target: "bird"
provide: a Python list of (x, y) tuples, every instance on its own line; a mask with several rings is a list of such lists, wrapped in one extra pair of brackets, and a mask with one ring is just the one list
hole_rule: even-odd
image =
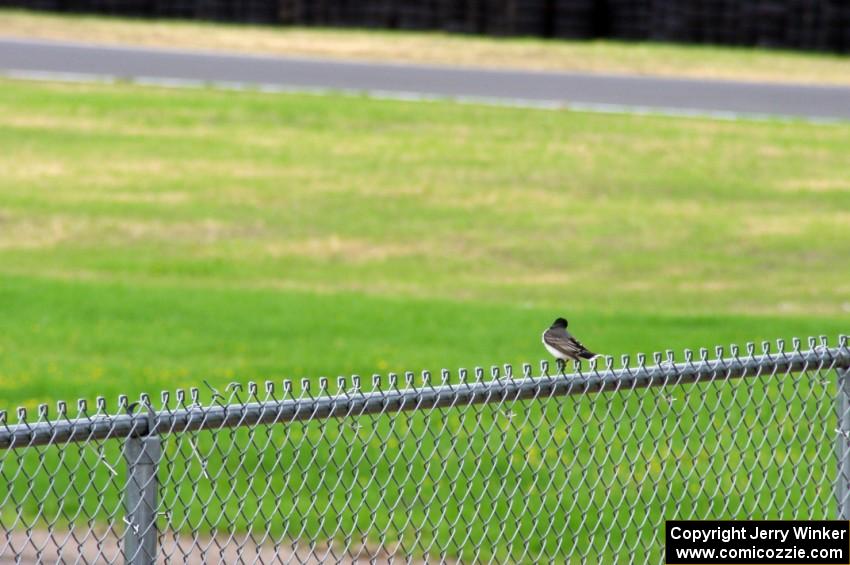
[(567, 331), (568, 321), (564, 318), (559, 317), (542, 333), (542, 342), (549, 353), (556, 357), (559, 366), (559, 370), (563, 370), (566, 361), (569, 360), (577, 361), (581, 359), (593, 359), (599, 355), (590, 351)]

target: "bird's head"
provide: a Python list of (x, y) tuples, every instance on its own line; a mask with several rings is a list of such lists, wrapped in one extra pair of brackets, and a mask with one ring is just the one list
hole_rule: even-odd
[(552, 327), (554, 327), (567, 328), (568, 324), (568, 322), (565, 318), (561, 318), (559, 317), (553, 322)]

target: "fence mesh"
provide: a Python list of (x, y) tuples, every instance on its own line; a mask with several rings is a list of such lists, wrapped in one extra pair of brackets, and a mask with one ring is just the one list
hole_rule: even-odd
[[(850, 362), (845, 341), (842, 349), (799, 352), (793, 364), (785, 353), (708, 361), (705, 352), (677, 365), (656, 357), (657, 365), (614, 370), (610, 365), (563, 376), (543, 365), (541, 377), (513, 375), (509, 367), (471, 374), (401, 375), (364, 383), (350, 379), (301, 385), (231, 387), (202, 407), (199, 391), (164, 396), (156, 411), (145, 396), (131, 421), (147, 421), (162, 442), (156, 475), (155, 530), (157, 563), (466, 562), (663, 562), (664, 519), (828, 519), (836, 516), (837, 369)], [(0, 562), (126, 562), (126, 531), (137, 526), (128, 493), (128, 465), (120, 439), (104, 437), (103, 423), (116, 435), (131, 436), (120, 424), (132, 408), (122, 399), (116, 415), (100, 399), (92, 411), (81, 402), (73, 419), (62, 404), (58, 420), (41, 407), (34, 418), (19, 410), (18, 423), (0, 422), (0, 485)], [(36, 429), (47, 425), (57, 439), (62, 422), (90, 434), (71, 443), (37, 439)], [(487, 394), (462, 394), (477, 387)]]

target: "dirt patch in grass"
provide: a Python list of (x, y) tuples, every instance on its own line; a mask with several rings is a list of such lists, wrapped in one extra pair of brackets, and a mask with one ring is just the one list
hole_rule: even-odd
[[(426, 563), (422, 560), (409, 561), (403, 551), (365, 546), (348, 550), (333, 544), (321, 544), (311, 548), (309, 542), (259, 543), (246, 534), (210, 536), (195, 536), (166, 532), (159, 535), (159, 560), (189, 564), (218, 563), (322, 563), (326, 562), (345, 563), (370, 562), (388, 563), (392, 560), (408, 563)], [(1, 533), (4, 543), (0, 548), (0, 564), (69, 563), (73, 562), (98, 563), (124, 563), (123, 543), (119, 536), (112, 531), (92, 532), (85, 528), (74, 530), (6, 530)], [(258, 535), (258, 539), (266, 536)]]

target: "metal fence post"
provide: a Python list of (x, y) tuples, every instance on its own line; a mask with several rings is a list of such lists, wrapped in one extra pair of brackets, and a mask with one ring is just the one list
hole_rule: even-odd
[(126, 510), (124, 544), (125, 563), (129, 565), (153, 565), (156, 561), (158, 535), (156, 521), (158, 488), (157, 469), (161, 454), (161, 441), (159, 435), (140, 437), (128, 437), (124, 446), (124, 455), (127, 468), (127, 477), (125, 497)]
[(850, 520), (850, 369), (836, 369), (838, 390), (837, 408), (838, 412), (838, 424), (836, 444), (838, 461), (836, 482), (837, 518), (843, 520)]

